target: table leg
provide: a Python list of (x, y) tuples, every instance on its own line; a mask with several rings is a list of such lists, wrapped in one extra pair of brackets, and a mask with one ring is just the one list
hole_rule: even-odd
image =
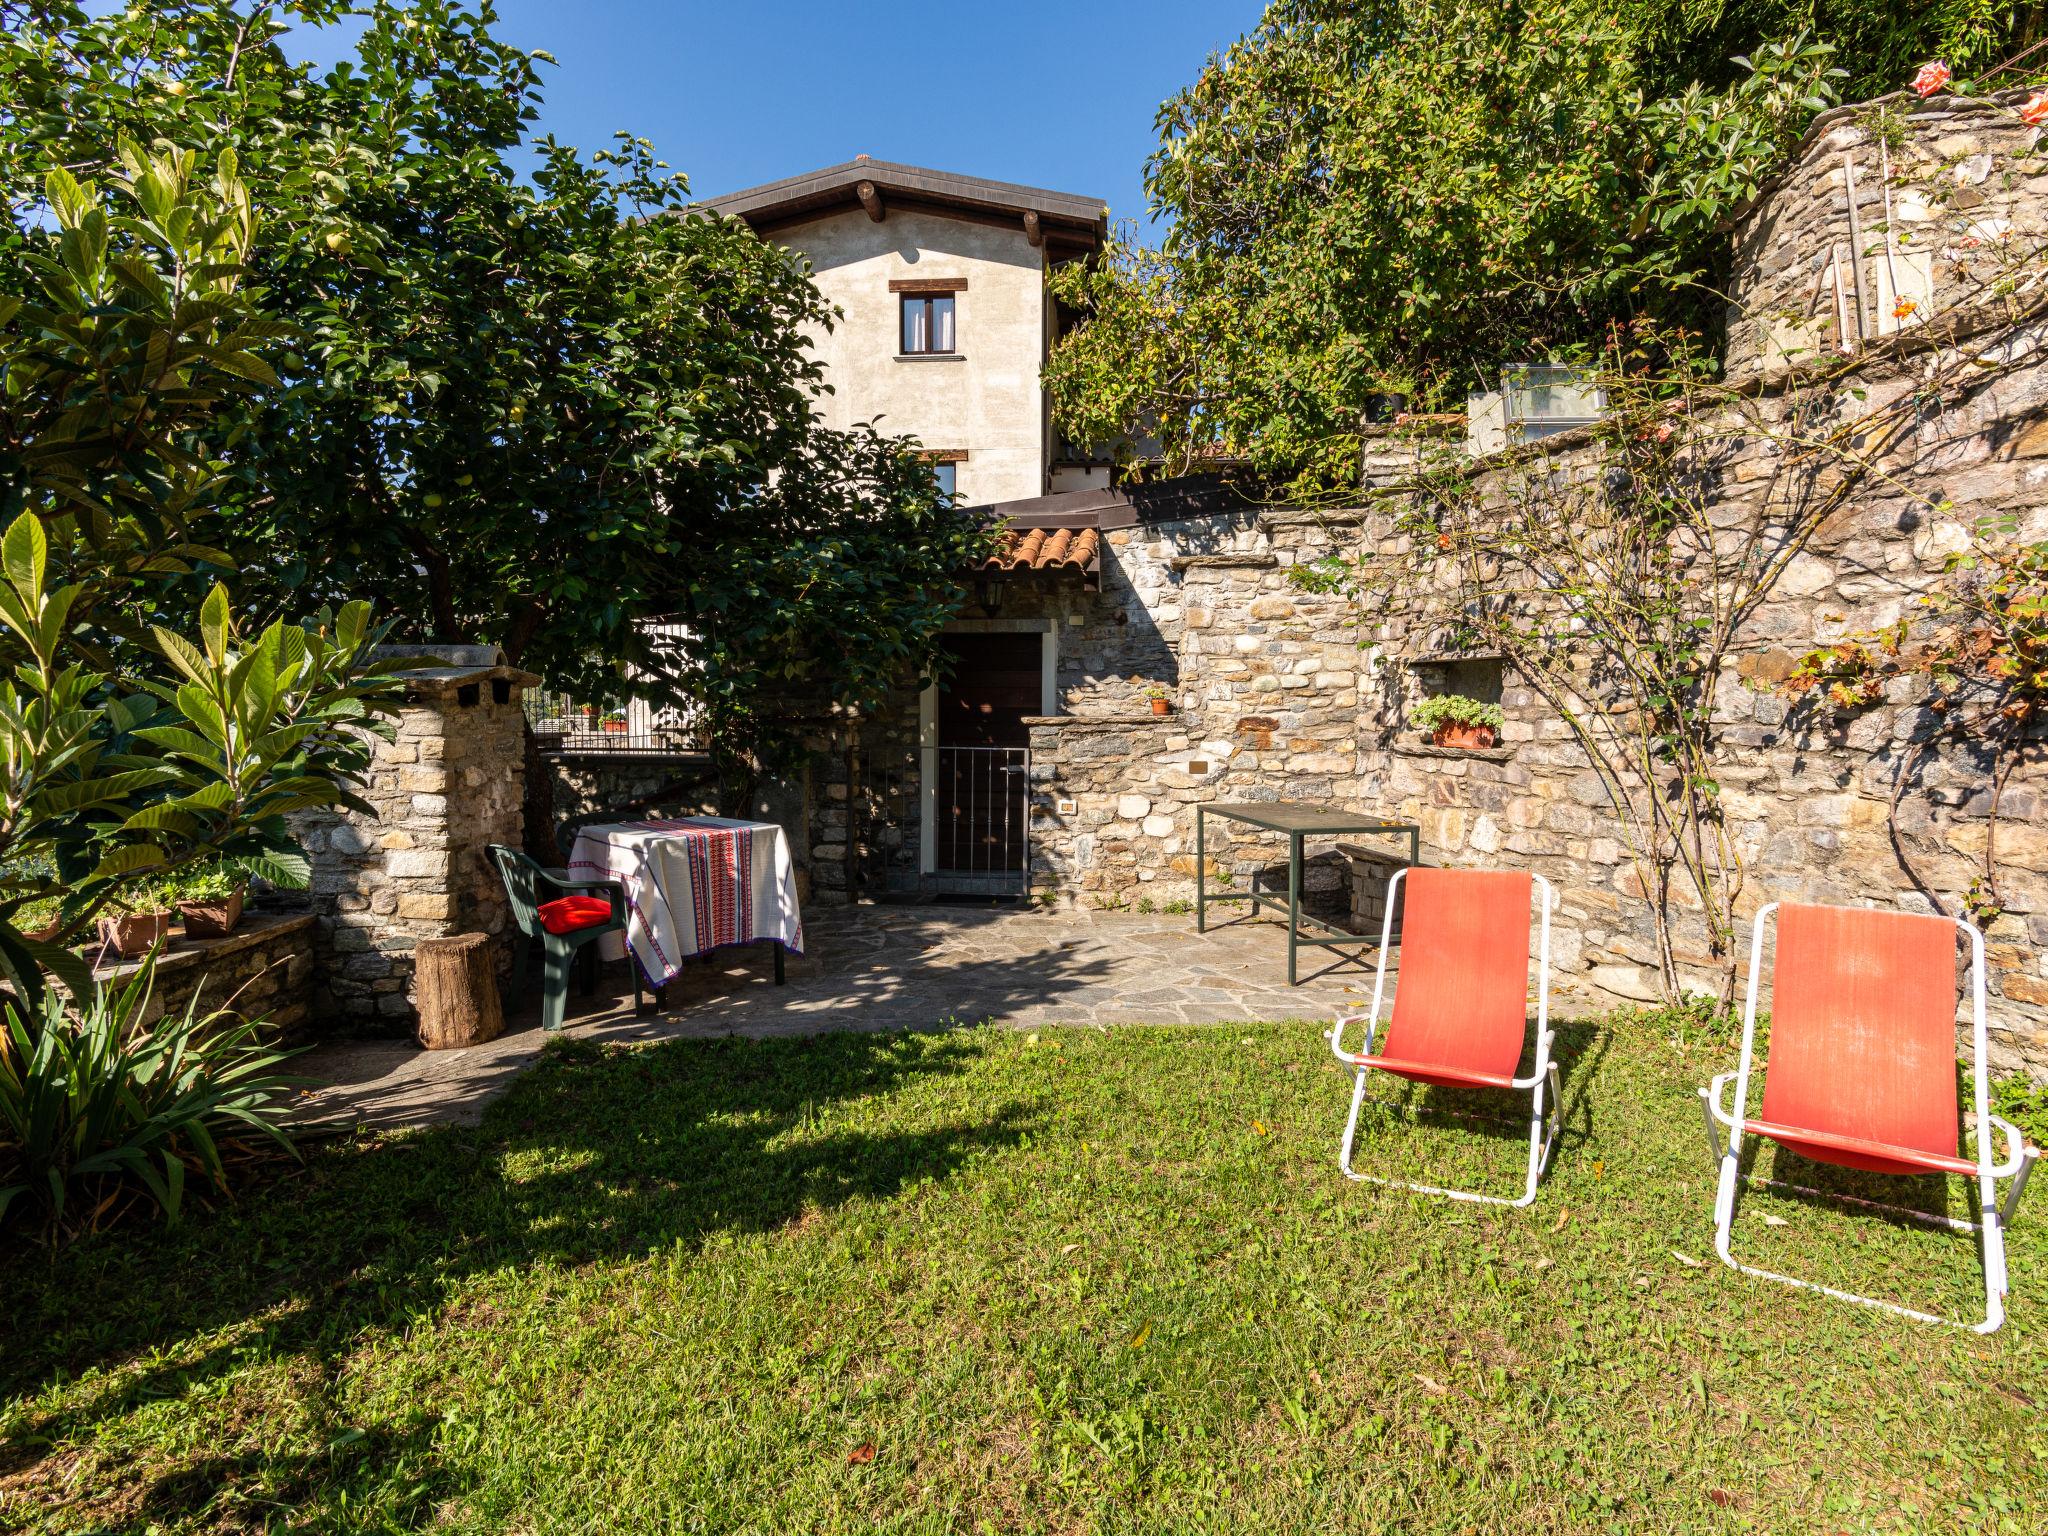
[(1195, 813), (1197, 876), (1197, 933), (1205, 933), (1205, 901), (1206, 897), (1205, 876), (1205, 828), (1204, 807), (1198, 804)]
[(1299, 918), (1303, 847), (1303, 835), (1296, 833), (1290, 835), (1288, 870), (1288, 979), (1290, 986), (1297, 984), (1298, 922)]
[(784, 948), (780, 942), (770, 940), (770, 946), (773, 952), (774, 962), (774, 976), (775, 984), (779, 986), (785, 984), (785, 959)]

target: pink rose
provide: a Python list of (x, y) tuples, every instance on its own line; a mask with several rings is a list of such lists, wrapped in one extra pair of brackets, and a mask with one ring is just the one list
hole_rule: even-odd
[(1937, 60), (1922, 65), (1913, 78), (1910, 88), (1921, 98), (1929, 97), (1949, 84), (1953, 74), (1944, 62)]

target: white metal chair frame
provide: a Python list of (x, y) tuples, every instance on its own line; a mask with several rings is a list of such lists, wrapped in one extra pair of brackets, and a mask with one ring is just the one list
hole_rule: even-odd
[[(1555, 895), (1551, 885), (1540, 873), (1531, 876), (1541, 893), (1536, 1054), (1530, 1075), (1511, 1079), (1508, 1089), (1532, 1093), (1527, 1173), (1523, 1193), (1517, 1198), (1408, 1182), (1358, 1172), (1351, 1166), (1355, 1135), (1367, 1090), (1381, 1010), (1397, 895), (1407, 871), (1402, 868), (1390, 878), (1370, 1016), (1341, 1016), (1327, 1036), (1336, 1059), (1358, 1069), (1340, 1152), (1340, 1168), (1348, 1179), (1398, 1187), (1457, 1200), (1521, 1207), (1531, 1206), (1561, 1130), (1561, 1086), (1557, 1067), (1550, 1054), (1555, 1037), (1548, 1025), (1550, 931)], [(1365, 1024), (1363, 1051), (1349, 1054), (1341, 1047), (1345, 1027), (1357, 1021)], [(1551, 1103), (1546, 1113), (1546, 1087)]]
[[(1948, 917), (1970, 939), (1972, 978), (1972, 1037), (1980, 1222), (1973, 1222), (1740, 1173), (1741, 1144), (1753, 1055), (1758, 987), (1766, 922), (1780, 904), (1771, 902), (1758, 911), (1754, 923), (1739, 1066), (1735, 1072), (1720, 1074), (1700, 1094), (1709, 1143), (1721, 1167), (1715, 1207), (1717, 1253), (1726, 1264), (1743, 1273), (1916, 1319), (1990, 1333), (2001, 1327), (2009, 1285), (2003, 1235), (2040, 1153), (2025, 1142), (2015, 1126), (1990, 1112), (1984, 940), (1982, 933), (1966, 920)], [(1745, 1264), (1732, 1255), (1732, 1228), (1739, 1185), (1745, 1182), (1762, 1184), (1832, 1201), (1898, 1214), (1923, 1223), (1979, 1234), (1986, 1291), (1986, 1316), (1974, 1325)], [(1989, 1131), (1994, 1126), (2006, 1136), (2009, 1156), (1994, 1165)], [(1723, 1108), (1726, 1083), (1736, 1083), (1733, 1113)], [(1996, 1180), (2013, 1178), (2002, 1205), (1997, 1198)], [(1724, 1149), (1716, 1123), (1729, 1131)]]

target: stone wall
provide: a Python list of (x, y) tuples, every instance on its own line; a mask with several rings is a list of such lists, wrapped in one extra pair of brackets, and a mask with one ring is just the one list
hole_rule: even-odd
[(1977, 101), (1937, 95), (1924, 103), (1907, 94), (1833, 109), (1815, 119), (1785, 172), (1738, 225), (1726, 351), (1727, 377), (1744, 382), (1895, 336), (1908, 341), (1981, 326), (1985, 307), (2003, 310), (2008, 287), (2029, 288), (2048, 234), (2048, 163), (2032, 153), (2042, 130), (2020, 123), (2015, 108), (2030, 93), (2011, 90)]
[(564, 821), (660, 797), (662, 807), (702, 814), (716, 814), (717, 784), (708, 759), (703, 754), (571, 753), (540, 753), (539, 761), (544, 778), (539, 785), (546, 797), (549, 838)]
[[(262, 1020), (286, 1038), (303, 1033), (311, 1019), (314, 919), (311, 914), (248, 913), (234, 933), (218, 939), (188, 940), (178, 928), (157, 959), (152, 996), (142, 1022), (152, 1022), (166, 1014), (182, 1014), (197, 996), (200, 1014), (225, 1009), (245, 1020)], [(95, 969), (95, 978), (109, 987), (120, 985), (141, 969), (141, 961), (105, 965)]]
[(524, 721), (520, 691), (539, 679), (505, 666), (440, 668), (407, 675), (407, 700), (396, 716), (394, 740), (378, 740), (362, 796), (376, 811), (374, 818), (350, 812), (307, 814), (297, 819), (297, 831), (313, 862), (315, 984), (313, 1002), (316, 1019), (408, 1029), (414, 1017), (410, 988), (413, 949), (420, 938), (475, 932), (500, 935), (509, 928), (509, 909), (501, 880), (485, 854), (490, 843), (521, 847), (524, 831)]

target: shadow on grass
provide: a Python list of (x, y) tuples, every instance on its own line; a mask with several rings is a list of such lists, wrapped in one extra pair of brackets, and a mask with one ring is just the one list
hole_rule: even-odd
[[(919, 1182), (947, 1178), (985, 1151), (1015, 1146), (1037, 1123), (1023, 1104), (988, 1104), (974, 1119), (882, 1133), (818, 1126), (833, 1106), (967, 1070), (988, 1044), (968, 1034), (835, 1035), (800, 1040), (681, 1042), (624, 1052), (572, 1041), (557, 1045), (478, 1126), (310, 1148), (306, 1166), (245, 1201), (167, 1230), (132, 1227), (86, 1240), (53, 1257), (38, 1250), (0, 1252), (0, 1408), (101, 1367), (162, 1352), (164, 1364), (117, 1374), (52, 1411), (30, 1414), (0, 1450), (0, 1486), (29, 1487), (47, 1450), (151, 1399), (187, 1395), (239, 1370), (252, 1350), (319, 1375), (313, 1398), (325, 1403), (344, 1363), (368, 1337), (397, 1335), (435, 1314), (467, 1275), (694, 1249), (715, 1235), (778, 1230), (814, 1208), (891, 1195)], [(186, 1464), (147, 1493), (168, 1510), (258, 1487), (272, 1501), (281, 1487), (344, 1487), (363, 1435), (337, 1424), (327, 1451), (309, 1455), (304, 1444)], [(417, 1453), (426, 1476), (430, 1445), (368, 1447), (379, 1456)]]
[[(1416, 1083), (1377, 1073), (1385, 1082), (1374, 1084), (1367, 1097), (1365, 1113), (1383, 1117), (1409, 1116), (1427, 1125), (1450, 1125), (1498, 1141), (1525, 1148), (1530, 1133), (1529, 1114), (1531, 1099), (1527, 1090), (1469, 1089)], [(1552, 1021), (1555, 1039), (1552, 1057), (1558, 1066), (1561, 1109), (1557, 1147), (1551, 1153), (1549, 1168), (1554, 1171), (1559, 1160), (1592, 1139), (1595, 1129), (1590, 1088), (1613, 1041), (1613, 1029), (1595, 1021)], [(1522, 1077), (1534, 1070), (1533, 1046), (1515, 1069)]]

